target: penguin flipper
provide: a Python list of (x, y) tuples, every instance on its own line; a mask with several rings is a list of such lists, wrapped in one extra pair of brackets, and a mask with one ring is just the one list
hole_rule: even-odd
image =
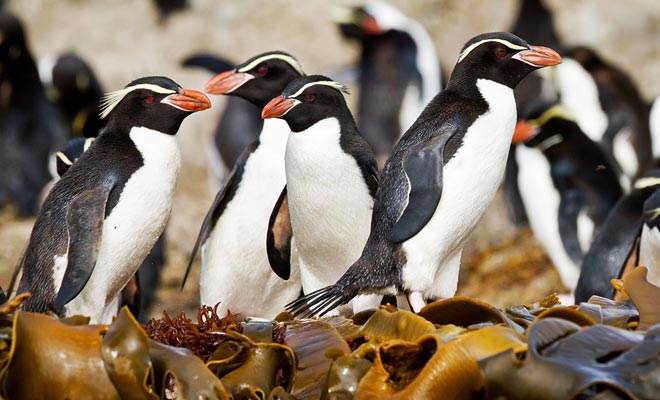
[(202, 244), (207, 240), (215, 223), (223, 213), (227, 203), (231, 200), (239, 184), (244, 170), (245, 164), (250, 155), (258, 146), (258, 141), (256, 141), (246, 147), (237, 160), (225, 183), (218, 192), (202, 224), (187, 266), (180, 289), (184, 288), (186, 282), (197, 253)]
[(272, 213), (269, 219), (266, 242), (266, 249), (269, 262), (272, 269), (278, 276), (284, 280), (288, 280), (290, 276), (291, 265), (290, 261), (291, 255), (291, 241), (293, 234), (289, 212), (287, 192), (287, 187), (285, 186), (280, 195), (275, 205)]
[(422, 143), (411, 149), (404, 159), (404, 170), (409, 182), (410, 188), (407, 205), (401, 216), (386, 237), (390, 242), (399, 243), (409, 239), (415, 235), (426, 225), (433, 215), (442, 195), (443, 181), (443, 154), (445, 145), (455, 131), (448, 131)]
[(576, 189), (561, 192), (558, 214), (558, 224), (560, 237), (564, 248), (572, 261), (579, 265), (582, 261), (584, 254), (578, 238), (578, 218), (582, 204), (582, 197)]
[(115, 179), (110, 179), (94, 189), (86, 190), (75, 197), (69, 205), (66, 215), (67, 226), (69, 241), (67, 261), (67, 267), (54, 304), (56, 309), (63, 307), (76, 297), (83, 289), (90, 277), (94, 269), (101, 243), (107, 201), (111, 191), (115, 185)]

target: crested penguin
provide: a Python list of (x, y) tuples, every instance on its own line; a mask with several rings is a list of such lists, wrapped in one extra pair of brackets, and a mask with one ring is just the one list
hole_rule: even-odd
[(36, 64), (28, 49), (26, 36), (20, 21), (10, 13), (2, 12), (0, 16), (0, 85), (2, 89), (0, 93), (0, 206), (11, 205), (18, 207), (18, 212), (24, 215), (36, 215), (39, 205), (39, 194), (50, 179), (48, 167), (50, 154), (66, 143), (67, 135), (60, 117), (51, 103), (47, 100), (39, 76)]
[(512, 90), (528, 73), (539, 68), (559, 64), (562, 58), (552, 49), (531, 45), (513, 34), (502, 32), (477, 35), (465, 44), (446, 88), (435, 97), (397, 144), (384, 167), (374, 205), (371, 233), (360, 257), (335, 284), (310, 293), (286, 306), (297, 315), (322, 315), (360, 294), (372, 293), (407, 294), (412, 308), (417, 312), (424, 305), (424, 298), (452, 297), (456, 290), (462, 249), (468, 235), (475, 227), (493, 198), (501, 181), (516, 121), (516, 106)]
[[(273, 318), (284, 309), (285, 305), (300, 295), (300, 283), (296, 267), (288, 281), (280, 279), (270, 268), (265, 242), (271, 212), (286, 182), (284, 158), (289, 129), (286, 123), (280, 120), (266, 120), (257, 140), (248, 146), (236, 162), (232, 171), (221, 189), (217, 194), (205, 218), (193, 250), (183, 282), (184, 284), (198, 249), (202, 246), (202, 264), (200, 280), (200, 304), (213, 305), (219, 302), (218, 314), (223, 315), (229, 310), (235, 313), (266, 318)], [(271, 51), (251, 58), (230, 71), (224, 72), (211, 79), (206, 86), (207, 93), (224, 94), (240, 97), (259, 107), (265, 106), (268, 101), (280, 94), (291, 81), (304, 75), (301, 65), (295, 58), (285, 52)], [(291, 257), (291, 248), (289, 243), (286, 258), (287, 264)]]
[(39, 73), (46, 88), (46, 94), (51, 101), (59, 107), (68, 128), (74, 137), (96, 137), (101, 129), (105, 125), (105, 121), (100, 118), (97, 111), (103, 92), (101, 85), (91, 67), (78, 55), (71, 53), (67, 53), (56, 57), (47, 57), (39, 62)]
[(575, 290), (584, 254), (588, 251), (594, 235), (603, 223), (610, 210), (623, 194), (616, 172), (610, 164), (602, 149), (582, 132), (572, 117), (560, 104), (544, 103), (532, 104), (532, 108), (516, 126), (513, 138), (514, 152), (518, 167), (518, 185), (532, 231), (546, 251), (557, 269), (564, 285), (571, 293)]
[(379, 159), (385, 159), (400, 136), (406, 131), (426, 105), (440, 90), (442, 81), (440, 67), (434, 44), (426, 29), (418, 22), (407, 16), (390, 4), (383, 1), (371, 0), (361, 6), (345, 10), (343, 15), (335, 17), (344, 38), (360, 42), (361, 56), (359, 64), (359, 91), (357, 121), (360, 132)]
[(632, 266), (643, 265), (649, 267), (648, 280), (656, 285), (660, 284), (660, 274), (658, 262), (660, 246), (658, 228), (658, 210), (660, 206), (660, 169), (655, 168), (644, 173), (633, 183), (631, 192), (618, 201), (609, 214), (585, 257), (575, 293), (576, 304), (588, 301), (593, 294), (608, 298), (614, 298), (615, 290), (611, 284), (611, 279), (621, 278), (626, 269)]
[[(263, 121), (260, 114), (262, 109), (249, 101), (239, 96), (228, 96), (218, 122), (214, 131), (212, 144), (207, 147), (207, 153), (209, 169), (209, 187), (214, 194), (219, 190), (220, 186), (247, 146), (257, 140), (263, 127)], [(224, 71), (234, 70), (234, 65), (223, 58), (207, 54), (195, 54), (182, 61), (182, 65), (188, 67), (201, 67), (216, 75)]]
[(53, 311), (61, 316), (80, 314), (90, 316), (92, 323), (110, 323), (118, 308), (120, 294), (162, 232), (169, 217), (176, 181), (180, 167), (180, 153), (175, 136), (183, 120), (192, 113), (210, 108), (210, 100), (201, 92), (183, 89), (171, 79), (163, 77), (144, 77), (129, 83), (125, 88), (108, 94), (104, 99), (101, 117), (108, 119), (106, 127), (86, 152), (82, 154), (50, 192), (37, 216), (22, 263), (23, 272), (18, 289), (18, 293), (29, 292), (33, 295), (23, 304), (25, 310), (39, 312)]
[[(357, 260), (369, 234), (374, 197), (378, 186), (379, 177), (376, 163), (370, 147), (360, 135), (343, 95), (347, 91), (344, 86), (324, 76), (316, 75), (300, 78), (289, 84), (282, 94), (263, 108), (262, 115), (265, 119), (276, 118), (286, 121), (291, 131), (286, 147), (285, 159), (286, 175), (286, 187), (272, 215), (289, 212), (292, 233), (297, 247), (301, 281), (304, 293), (311, 293), (336, 281), (345, 271), (345, 267)], [(364, 296), (353, 301), (353, 312), (379, 306), (381, 296)], [(288, 274), (288, 265), (280, 263), (272, 263), (274, 270), (285, 279)], [(280, 247), (275, 244), (285, 242), (280, 234), (268, 239), (269, 252)], [(289, 208), (277, 207), (285, 201)]]

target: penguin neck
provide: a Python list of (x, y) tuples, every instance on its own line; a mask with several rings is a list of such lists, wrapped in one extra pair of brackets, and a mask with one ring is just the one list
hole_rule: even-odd
[(15, 104), (28, 104), (33, 103), (39, 98), (45, 98), (42, 84), (40, 80), (37, 67), (32, 58), (24, 48), (13, 66), (6, 72), (7, 78), (11, 86), (11, 102)]

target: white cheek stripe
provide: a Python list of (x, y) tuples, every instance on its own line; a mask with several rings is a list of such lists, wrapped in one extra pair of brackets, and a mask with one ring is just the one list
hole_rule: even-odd
[(245, 66), (236, 70), (239, 72), (244, 72), (248, 71), (252, 69), (259, 64), (267, 60), (276, 59), (282, 60), (290, 65), (301, 75), (305, 75), (300, 64), (297, 60), (290, 56), (282, 54), (268, 54), (270, 55), (265, 55), (254, 60)]
[(156, 93), (167, 94), (176, 93), (176, 91), (152, 84), (138, 84), (126, 88), (105, 94), (101, 101), (101, 105), (100, 107), (101, 111), (99, 115), (101, 119), (106, 118), (109, 114), (123, 99), (127, 95), (134, 90), (143, 89), (150, 90)]
[(639, 179), (635, 181), (634, 186), (635, 189), (641, 189), (646, 188), (657, 185), (660, 185), (660, 178), (654, 177), (645, 177)]
[(344, 93), (348, 94), (348, 88), (340, 83), (333, 81), (317, 81), (315, 82), (311, 82), (306, 84), (293, 94), (286, 97), (290, 98), (294, 98), (298, 96), (304, 92), (309, 87), (317, 85), (321, 85), (328, 86), (337, 90)]
[(477, 47), (484, 43), (489, 42), (495, 42), (500, 43), (511, 49), (516, 50), (524, 50), (528, 48), (518, 45), (514, 44), (508, 41), (503, 39), (499, 39), (495, 38), (496, 39), (485, 39), (478, 42), (472, 44), (462, 51), (457, 62), (459, 63), (472, 51)]

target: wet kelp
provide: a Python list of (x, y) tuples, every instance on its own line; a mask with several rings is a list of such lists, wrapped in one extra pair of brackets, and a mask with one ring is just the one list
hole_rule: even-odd
[(247, 318), (231, 314), (220, 318), (212, 307), (201, 307), (195, 321), (182, 313), (172, 318), (167, 313), (143, 326), (124, 308), (111, 325), (89, 325), (86, 317), (59, 318), (17, 310), (26, 294), (0, 305), (0, 377), (3, 398), (57, 398), (146, 399), (589, 399), (619, 398), (636, 399), (657, 398), (660, 388), (660, 308), (657, 301), (660, 289), (647, 282), (645, 269), (640, 266), (612, 285), (620, 292), (615, 300), (594, 297), (587, 303), (568, 307), (560, 305), (555, 295), (540, 301), (503, 310), (476, 299), (458, 297), (429, 304), (418, 315), (388, 306), (349, 318), (339, 317), (295, 321), (283, 313), (274, 321)]

